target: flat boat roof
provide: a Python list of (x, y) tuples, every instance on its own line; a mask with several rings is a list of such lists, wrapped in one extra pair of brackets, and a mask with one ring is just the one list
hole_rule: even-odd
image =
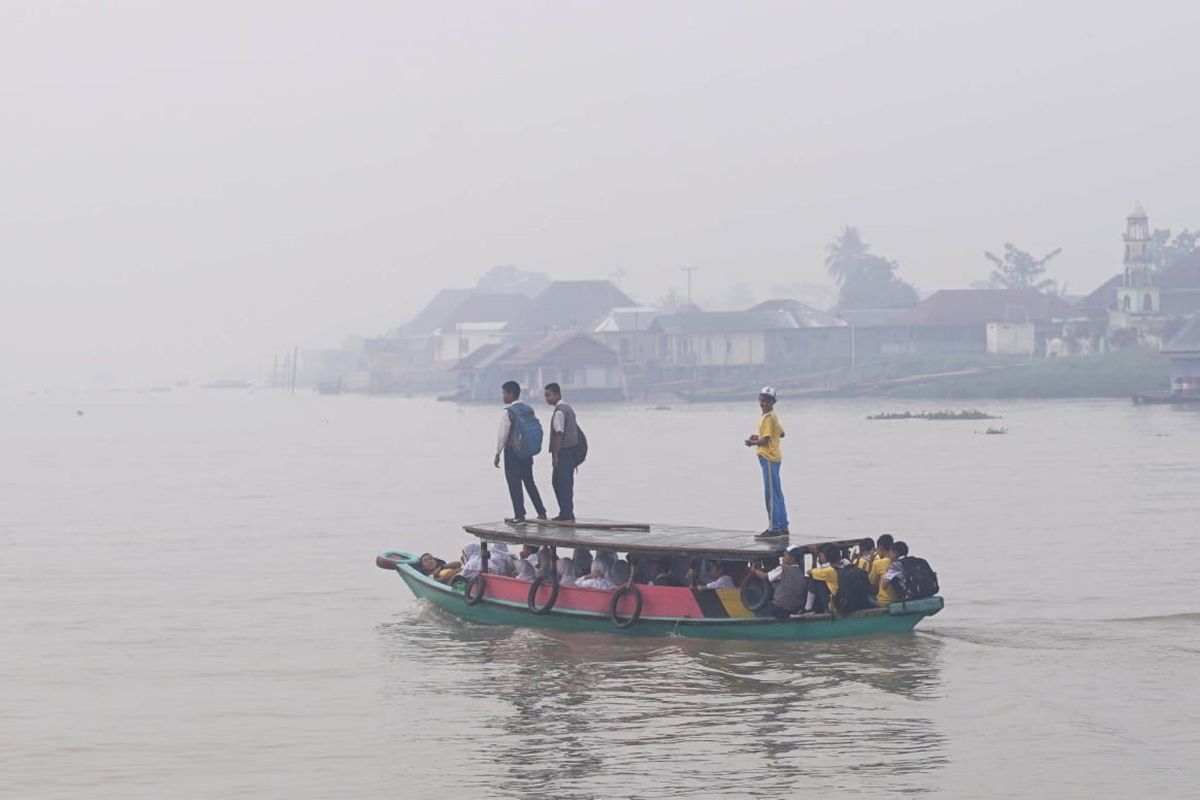
[(812, 551), (825, 544), (846, 547), (858, 544), (858, 539), (802, 543), (790, 542), (786, 539), (757, 540), (755, 532), (690, 526), (616, 522), (588, 523), (588, 527), (541, 522), (511, 523), (500, 521), (463, 526), (465, 531), (485, 541), (510, 543), (610, 549), (626, 552), (675, 552), (706, 556), (725, 556), (755, 558), (776, 556), (793, 546)]

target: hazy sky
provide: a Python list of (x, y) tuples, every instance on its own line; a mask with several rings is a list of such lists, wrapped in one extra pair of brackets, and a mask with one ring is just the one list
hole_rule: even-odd
[(823, 248), (843, 224), (853, 224), (923, 290), (967, 285), (987, 274), (981, 252), (1009, 241), (1036, 252), (1062, 246), (1053, 275), (1085, 291), (1119, 270), (1124, 217), (1140, 199), (1156, 227), (1200, 227), (1200, 5), (1193, 3), (833, 3), (701, 2), (579, 3), (17, 2), (5, 0), (0, 15), (0, 385), (76, 384), (106, 372), (118, 383), (245, 373), (286, 347), (337, 345), (347, 333), (378, 333), (405, 320), (437, 286), (468, 285), (491, 264), (512, 263), (566, 278), (603, 277), (623, 269), (625, 290), (648, 301), (683, 283), (679, 264), (697, 265), (697, 296), (718, 296), (729, 283), (824, 282)]

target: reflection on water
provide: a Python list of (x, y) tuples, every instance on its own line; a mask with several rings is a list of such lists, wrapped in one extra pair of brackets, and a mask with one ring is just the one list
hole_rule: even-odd
[[(643, 638), (476, 626), (419, 603), (398, 623), (379, 626), (381, 645), (398, 663), (409, 661), (414, 648), (421, 648), (426, 667), (397, 694), (407, 704), (456, 707), (457, 747), (470, 747), (491, 766), (456, 779), (467, 787), (524, 797), (621, 796), (639, 786), (638, 797), (670, 796), (679, 792), (736, 797), (765, 782), (782, 794), (815, 781), (826, 788), (914, 790), (929, 786), (947, 759), (946, 739), (921, 706), (939, 695), (943, 641), (919, 634), (816, 643), (757, 642)], [(479, 731), (471, 699), (488, 708), (489, 728)]]

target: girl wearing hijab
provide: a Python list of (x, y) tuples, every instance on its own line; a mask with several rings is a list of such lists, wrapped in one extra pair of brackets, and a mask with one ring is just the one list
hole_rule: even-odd
[(576, 585), (583, 588), (610, 589), (616, 588), (613, 579), (613, 569), (616, 562), (616, 551), (598, 549), (594, 558), (590, 574), (578, 580)]
[(563, 557), (558, 559), (558, 563), (557, 567), (559, 578), (559, 585), (567, 587), (573, 587), (577, 585), (578, 576), (574, 560), (569, 557)]

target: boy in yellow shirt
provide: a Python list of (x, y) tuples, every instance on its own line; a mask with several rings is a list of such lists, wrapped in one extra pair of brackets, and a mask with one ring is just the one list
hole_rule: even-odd
[(837, 570), (845, 564), (837, 547), (825, 546), (818, 554), (819, 564), (808, 571), (809, 587), (805, 609), (805, 613), (814, 611), (821, 613), (828, 611), (831, 600), (836, 596), (839, 586)]
[(769, 522), (768, 528), (758, 535), (759, 539), (786, 538), (789, 534), (787, 513), (780, 480), (780, 470), (782, 458), (781, 441), (785, 433), (774, 408), (777, 398), (774, 388), (766, 385), (760, 392), (759, 401), (762, 414), (757, 432), (743, 442), (748, 447), (755, 447), (763, 478), (765, 499)]
[(872, 562), (868, 575), (871, 586), (877, 592), (874, 601), (877, 606), (884, 607), (898, 600), (892, 587), (883, 581), (883, 577), (892, 563), (893, 555), (892, 550), (894, 539), (891, 535), (885, 533), (879, 537), (876, 549), (876, 555)]

